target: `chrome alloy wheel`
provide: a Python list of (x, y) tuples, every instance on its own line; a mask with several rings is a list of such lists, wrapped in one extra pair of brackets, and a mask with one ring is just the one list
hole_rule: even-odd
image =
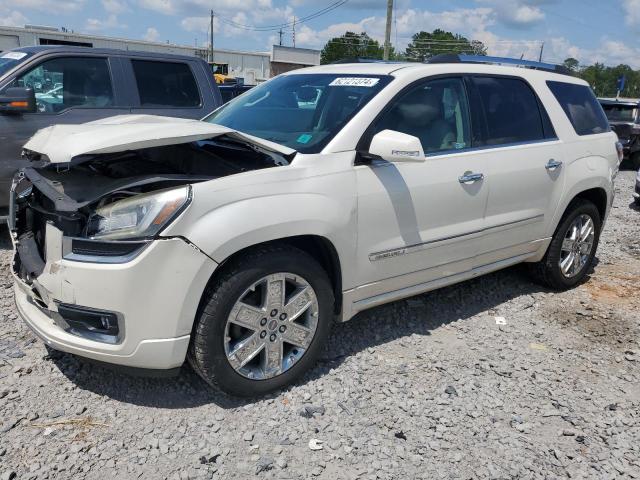
[(298, 275), (290, 273), (275, 273), (263, 277), (248, 288), (235, 303), (227, 319), (224, 342), (225, 351), (228, 361), (237, 373), (252, 380), (261, 380), (275, 377), (287, 371), (304, 356), (313, 339), (317, 329), (319, 310), (316, 294), (308, 282)]
[(595, 229), (593, 220), (588, 214), (582, 214), (575, 218), (568, 229), (562, 244), (559, 265), (562, 273), (566, 278), (571, 278), (580, 273), (590, 257), (594, 242), (595, 236)]

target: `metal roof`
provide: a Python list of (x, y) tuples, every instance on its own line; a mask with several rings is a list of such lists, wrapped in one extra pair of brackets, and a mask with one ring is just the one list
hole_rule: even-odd
[(66, 54), (70, 53), (89, 54), (117, 55), (136, 56), (141, 56), (162, 59), (171, 58), (183, 60), (192, 60), (200, 58), (192, 55), (182, 55), (170, 53), (151, 52), (143, 51), (114, 49), (74, 46), (54, 45), (43, 45), (41, 46), (33, 46), (19, 47), (12, 50), (15, 51), (20, 51), (36, 55), (43, 52), (50, 53), (61, 53)]

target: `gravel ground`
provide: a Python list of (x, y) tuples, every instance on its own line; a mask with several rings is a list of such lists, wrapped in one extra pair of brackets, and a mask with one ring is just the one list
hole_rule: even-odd
[(640, 211), (630, 205), (634, 172), (622, 171), (618, 181), (618, 196), (599, 248), (598, 263), (589, 281), (572, 291), (553, 294), (530, 282), (519, 267), (366, 312), (347, 324), (336, 325), (321, 363), (294, 387), (266, 398), (242, 402), (212, 391), (186, 366), (176, 379), (136, 379), (45, 348), (16, 317), (8, 268), (10, 257), (5, 237), (1, 253), (0, 292), (0, 479), (81, 478), (91, 479), (278, 478), (366, 479), (461, 478), (640, 478)]

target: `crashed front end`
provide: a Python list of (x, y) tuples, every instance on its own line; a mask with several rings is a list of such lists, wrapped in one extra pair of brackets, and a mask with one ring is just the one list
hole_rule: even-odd
[(224, 138), (204, 142), (157, 139), (153, 142), (130, 144), (96, 153), (86, 152), (70, 157), (68, 162), (51, 162), (43, 152), (26, 151), (41, 166), (24, 168), (15, 176), (11, 191), (10, 231), (14, 248), (13, 271), (17, 309), (31, 329), (53, 348), (104, 362), (145, 369), (173, 369), (184, 363), (193, 321), (202, 293), (217, 264), (184, 237), (162, 236), (163, 228), (180, 216), (193, 202), (191, 185), (246, 170), (270, 166), (274, 153), (265, 153)]
[(55, 215), (40, 206), (47, 203), (39, 190), (29, 185), (31, 179), (26, 175), (17, 179), (11, 192), (16, 212), (11, 230), (15, 253), (12, 267), (15, 280), (15, 297), (18, 310), (29, 327), (51, 347), (100, 361), (145, 369), (168, 369), (179, 367), (184, 361), (189, 341), (189, 333), (201, 292), (216, 266), (212, 260), (181, 238), (150, 238), (132, 241), (92, 239), (85, 237), (79, 213), (57, 211)]

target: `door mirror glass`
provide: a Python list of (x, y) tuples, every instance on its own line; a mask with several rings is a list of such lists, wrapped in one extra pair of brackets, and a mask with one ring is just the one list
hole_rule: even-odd
[(390, 162), (420, 162), (425, 160), (425, 157), (421, 142), (417, 137), (396, 131), (387, 129), (376, 134), (372, 139), (369, 150), (369, 154), (380, 157)]
[(36, 102), (34, 90), (30, 88), (18, 87), (11, 87), (6, 89), (0, 97), (0, 113), (32, 113), (36, 111)]

